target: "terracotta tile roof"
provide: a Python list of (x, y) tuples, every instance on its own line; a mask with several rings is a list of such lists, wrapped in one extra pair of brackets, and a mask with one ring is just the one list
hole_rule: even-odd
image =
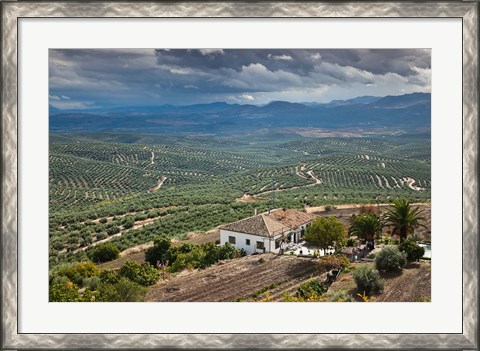
[(231, 223), (220, 228), (223, 229), (238, 232), (251, 234), (255, 235), (268, 237), (269, 233), (264, 221), (262, 215), (259, 215), (247, 218)]
[(267, 214), (261, 214), (262, 217), (269, 234), (269, 236), (274, 236), (290, 228), (285, 228), (282, 224), (271, 217)]
[(280, 223), (285, 227), (289, 228), (293, 228), (309, 222), (316, 218), (316, 216), (311, 214), (306, 213), (301, 211), (289, 209), (278, 209), (271, 212), (268, 216), (274, 220)]
[(243, 219), (236, 222), (231, 223), (220, 228), (221, 229), (267, 237), (272, 237), (289, 229), (296, 228), (313, 220), (317, 216), (296, 210), (286, 209), (277, 209), (274, 210)]

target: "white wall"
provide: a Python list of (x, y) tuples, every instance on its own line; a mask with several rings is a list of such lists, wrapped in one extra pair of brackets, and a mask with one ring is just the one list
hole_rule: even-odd
[[(267, 253), (275, 250), (275, 242), (273, 239), (269, 240), (269, 238), (265, 237), (248, 234), (242, 233), (221, 229), (220, 232), (220, 243), (222, 246), (229, 241), (229, 236), (234, 236), (237, 242), (233, 245), (240, 249), (244, 249), (248, 255), (249, 255), (257, 251), (261, 254), (262, 250), (256, 250), (256, 241), (263, 241)], [(250, 241), (250, 245), (245, 244), (247, 239), (251, 240)]]
[[(265, 252), (273, 252), (278, 253), (280, 248), (275, 249), (275, 241), (283, 236), (280, 234), (270, 239), (266, 237), (259, 236), (220, 229), (220, 245), (224, 245), (225, 243), (229, 242), (229, 236), (235, 237), (235, 242), (234, 246), (240, 249), (244, 249), (248, 255), (257, 252), (262, 253), (263, 251), (259, 249), (256, 249), (256, 242), (261, 240), (264, 244), (265, 248)], [(284, 235), (286, 238), (291, 231), (286, 231)], [(250, 241), (250, 245), (245, 244), (247, 239), (251, 240)]]

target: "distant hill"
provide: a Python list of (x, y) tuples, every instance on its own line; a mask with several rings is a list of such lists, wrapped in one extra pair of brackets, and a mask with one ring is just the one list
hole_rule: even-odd
[(382, 99), (382, 97), (368, 96), (360, 96), (362, 97), (357, 97), (352, 99), (344, 100), (332, 100), (328, 105), (332, 107), (337, 106), (353, 105), (360, 104), (368, 104), (373, 103), (381, 99)]
[(64, 113), (64, 111), (60, 109), (53, 107), (55, 106), (49, 105), (49, 114), (51, 115), (53, 114)]
[(220, 102), (183, 106), (162, 105), (158, 106), (133, 106), (76, 110), (60, 110), (50, 106), (50, 132), (126, 132), (167, 134), (190, 133), (201, 133), (216, 134), (249, 132), (261, 129), (292, 128), (328, 128), (332, 129), (355, 128), (400, 128), (406, 130), (429, 129), (431, 124), (431, 95), (427, 93), (414, 93), (404, 95), (379, 97), (365, 96), (347, 100), (335, 100), (326, 104), (305, 104), (282, 101), (274, 101), (264, 106), (231, 104)]
[(413, 93), (405, 95), (397, 96), (387, 96), (380, 99), (375, 102), (375, 107), (394, 108), (404, 108), (421, 104), (431, 104), (431, 98), (430, 94), (420, 93)]

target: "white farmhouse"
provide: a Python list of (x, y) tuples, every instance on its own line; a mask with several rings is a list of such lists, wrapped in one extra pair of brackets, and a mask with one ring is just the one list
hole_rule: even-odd
[(278, 253), (285, 244), (282, 247), (282, 242), (289, 242), (298, 243), (304, 234), (306, 228), (316, 216), (295, 210), (287, 209), (277, 209), (259, 214), (231, 223), (220, 228), (220, 244), (223, 245), (228, 242), (238, 248), (245, 250), (247, 254), (270, 252)]

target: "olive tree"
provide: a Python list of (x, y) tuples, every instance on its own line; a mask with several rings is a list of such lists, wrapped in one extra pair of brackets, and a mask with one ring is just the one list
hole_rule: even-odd
[(322, 249), (326, 249), (330, 246), (338, 247), (342, 245), (346, 238), (345, 228), (342, 223), (333, 217), (321, 217), (316, 219), (315, 219), (307, 229), (305, 237), (306, 241), (317, 246)]

